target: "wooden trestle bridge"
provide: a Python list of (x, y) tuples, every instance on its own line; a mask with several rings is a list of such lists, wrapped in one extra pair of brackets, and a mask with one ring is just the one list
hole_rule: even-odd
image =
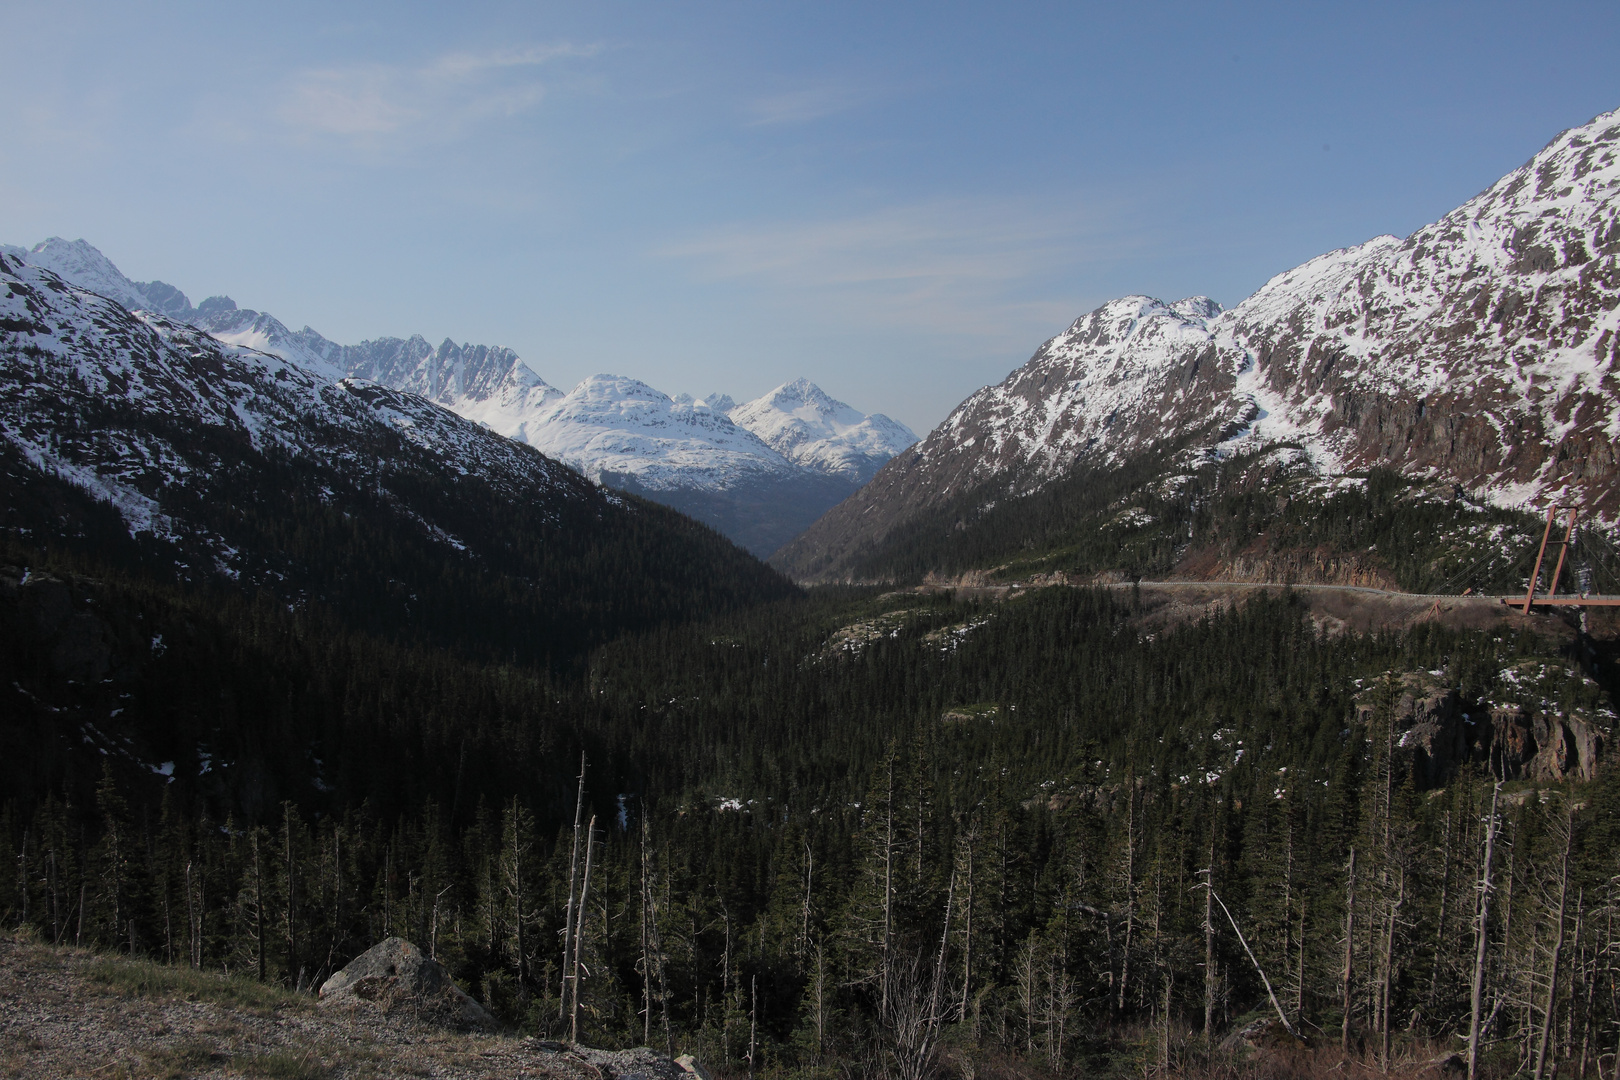
[[(1583, 591), (1562, 596), (1556, 594), (1569, 551), (1575, 544), (1575, 532), (1579, 508), (1572, 505), (1554, 505), (1548, 509), (1546, 525), (1522, 608), (1525, 614), (1529, 614), (1534, 606), (1620, 606), (1620, 596), (1592, 595)], [(1559, 550), (1557, 562), (1546, 595), (1536, 596), (1542, 567), (1550, 546), (1556, 546)], [(1559, 514), (1567, 511), (1563, 539), (1553, 539), (1554, 527)]]

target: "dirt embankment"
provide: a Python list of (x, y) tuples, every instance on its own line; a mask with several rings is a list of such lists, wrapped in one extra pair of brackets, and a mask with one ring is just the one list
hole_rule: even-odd
[[(1042, 574), (1026, 582), (991, 584), (979, 576), (933, 581), (906, 591), (920, 593), (949, 593), (962, 601), (998, 601), (1050, 586), (1101, 587), (1132, 599), (1137, 608), (1137, 622), (1152, 632), (1242, 605), (1255, 597), (1290, 592), (1303, 604), (1313, 620), (1329, 634), (1407, 629), (1426, 621), (1456, 629), (1527, 629), (1555, 640), (1571, 640), (1578, 634), (1582, 618), (1579, 608), (1539, 608), (1526, 616), (1512, 598), (1492, 596), (1443, 596), (1412, 594), (1373, 586), (1340, 584), (1279, 584), (1266, 582), (1194, 580), (1128, 582), (1118, 573), (1085, 577), (1063, 574)], [(1594, 607), (1586, 610), (1586, 630), (1590, 637), (1601, 642), (1620, 642), (1620, 608)]]

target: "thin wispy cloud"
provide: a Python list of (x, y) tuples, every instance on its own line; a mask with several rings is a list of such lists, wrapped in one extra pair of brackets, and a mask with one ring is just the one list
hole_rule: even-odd
[(1142, 240), (1122, 238), (1108, 226), (1112, 216), (1070, 211), (1043, 213), (1021, 208), (956, 201), (943, 201), (821, 221), (730, 226), (658, 248), (656, 256), (688, 262), (701, 279), (744, 283), (778, 293), (783, 303), (834, 307), (862, 322), (894, 328), (996, 336), (1029, 321), (1061, 322), (1073, 317), (1073, 298), (1039, 298), (1068, 267), (1120, 256)]
[(289, 78), (276, 111), (277, 119), (296, 135), (337, 137), (359, 142), (375, 142), (401, 133), (429, 132), (438, 137), (451, 136), (486, 118), (518, 115), (536, 106), (545, 96), (545, 86), (538, 76), (541, 67), (560, 58), (594, 56), (597, 47), (566, 44), (478, 53), (450, 52), (418, 65), (358, 64), (301, 71)]
[(806, 123), (845, 111), (861, 103), (868, 96), (857, 87), (844, 85), (826, 85), (761, 97), (749, 102), (746, 108), (747, 126), (776, 126)]

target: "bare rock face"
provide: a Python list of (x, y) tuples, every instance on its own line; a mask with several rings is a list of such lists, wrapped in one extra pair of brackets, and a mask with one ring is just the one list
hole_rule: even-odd
[(1518, 700), (1466, 703), (1443, 676), (1427, 672), (1407, 672), (1373, 683), (1356, 698), (1356, 721), (1371, 726), (1381, 709), (1390, 708), (1399, 753), (1407, 755), (1419, 787), (1431, 788), (1442, 784), (1468, 761), (1484, 763), (1492, 774), (1504, 780), (1525, 779), (1543, 782), (1593, 779), (1614, 717), (1605, 710), (1561, 709), (1536, 685), (1545, 665), (1533, 661), (1505, 671), (1504, 687)]
[(320, 1001), (325, 1006), (358, 1008), (375, 1007), (389, 1013), (404, 1013), (424, 1021), (461, 1030), (493, 1031), (499, 1025), (482, 1006), (455, 985), (446, 969), (406, 940), (394, 936), (369, 949), (327, 980), (320, 989)]
[(1357, 698), (1356, 717), (1359, 724), (1370, 725), (1385, 702), (1392, 708), (1398, 751), (1410, 755), (1414, 776), (1420, 786), (1427, 788), (1444, 783), (1471, 754), (1458, 692), (1440, 677), (1425, 672), (1403, 673), (1389, 688), (1376, 683)]

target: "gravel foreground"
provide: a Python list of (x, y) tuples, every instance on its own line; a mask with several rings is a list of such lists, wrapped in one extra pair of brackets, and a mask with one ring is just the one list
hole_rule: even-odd
[(500, 1035), (458, 1034), (430, 1027), (407, 1017), (366, 1009), (325, 1009), (312, 998), (243, 979), (103, 955), (85, 949), (49, 946), (19, 934), (0, 937), (0, 1077), (105, 1080), (172, 1080), (243, 1077), (294, 1080), (415, 1077), (491, 1080), (550, 1078), (557, 1080), (696, 1080), (672, 1061), (645, 1049), (608, 1052)]

